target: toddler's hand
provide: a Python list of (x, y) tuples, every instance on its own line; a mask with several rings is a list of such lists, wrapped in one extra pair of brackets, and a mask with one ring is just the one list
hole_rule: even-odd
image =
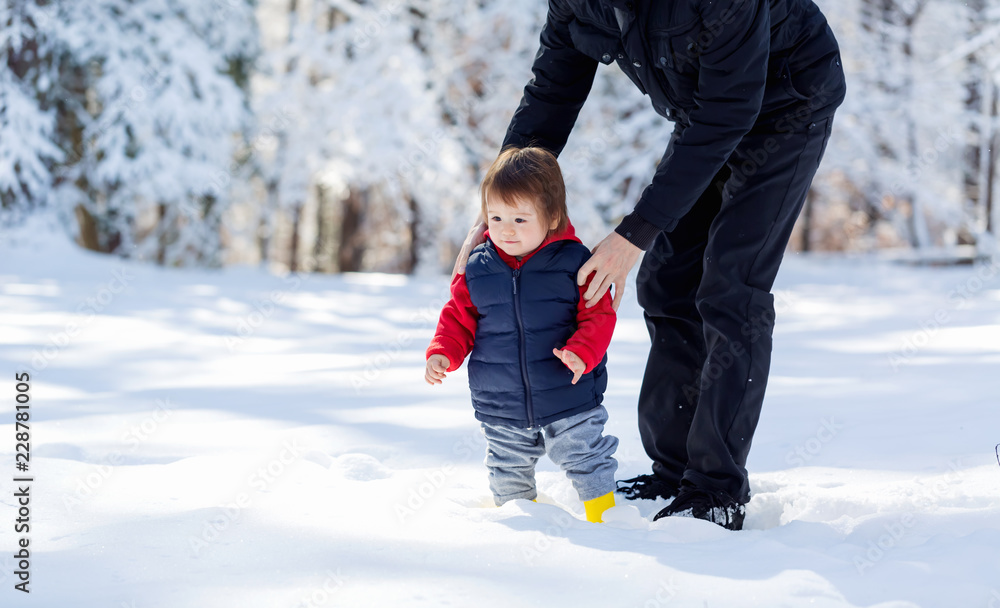
[(427, 360), (425, 374), (425, 381), (429, 384), (441, 384), (446, 375), (446, 371), (450, 366), (450, 362), (448, 358), (440, 354), (433, 354)]
[(574, 386), (582, 376), (586, 369), (586, 365), (580, 357), (573, 352), (565, 349), (560, 350), (554, 348), (553, 353), (575, 374), (571, 382)]

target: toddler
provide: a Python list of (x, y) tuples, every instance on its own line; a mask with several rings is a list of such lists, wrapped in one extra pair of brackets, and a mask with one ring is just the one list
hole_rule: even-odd
[(564, 183), (556, 158), (544, 149), (530, 148), (504, 150), (487, 172), (481, 187), (482, 213), (487, 225), (486, 242), (472, 250), (465, 273), (454, 276), (450, 300), (443, 308), (433, 340), (427, 350), (425, 380), (437, 385), (469, 355), (468, 376), (476, 418), (481, 422), (488, 446), (486, 461), (491, 489), (497, 506), (515, 498), (536, 499), (534, 466), (545, 453), (565, 471), (584, 504), (587, 520), (600, 523), (603, 512), (614, 505), (617, 438), (603, 433), (608, 414), (602, 403), (607, 381), (605, 360), (616, 319), (608, 292), (593, 308), (586, 308), (582, 296), (588, 285), (577, 286), (577, 272), (591, 254), (575, 235), (567, 214)]

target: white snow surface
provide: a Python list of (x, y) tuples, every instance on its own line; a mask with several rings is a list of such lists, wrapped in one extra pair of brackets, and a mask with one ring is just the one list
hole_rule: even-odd
[[(770, 384), (748, 465), (752, 490), (744, 532), (731, 532), (704, 521), (676, 518), (650, 521), (665, 501), (618, 502), (603, 524), (590, 524), (566, 477), (547, 459), (538, 466), (539, 501), (492, 506), (483, 459), (484, 443), (471, 410), (463, 367), (437, 388), (423, 384), (423, 354), (447, 291), (447, 277), (413, 278), (386, 275), (276, 276), (250, 268), (203, 271), (165, 269), (84, 252), (34, 223), (0, 241), (0, 375), (5, 397), (0, 420), (0, 593), (3, 606), (146, 607), (446, 606), (647, 607), (657, 606), (1000, 607), (1000, 470), (993, 448), (1000, 440), (1000, 272), (997, 266), (914, 268), (874, 258), (788, 256), (775, 287), (778, 316)], [(608, 431), (621, 439), (619, 479), (649, 471), (638, 436), (635, 403), (649, 342), (631, 283), (609, 353)], [(31, 378), (30, 533), (14, 534), (14, 373), (27, 371)], [(16, 591), (15, 542), (30, 538), (30, 595)]]

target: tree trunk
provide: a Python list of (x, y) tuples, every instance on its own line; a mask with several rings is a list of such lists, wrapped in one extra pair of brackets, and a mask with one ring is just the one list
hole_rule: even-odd
[[(222, 219), (217, 208), (218, 199), (210, 194), (197, 199), (202, 211), (201, 221), (212, 241), (207, 248), (203, 246), (199, 247), (198, 256), (198, 263), (211, 268), (221, 268), (223, 261), (223, 232)], [(182, 230), (191, 228), (181, 226)]]
[(316, 185), (315, 189), (317, 198), (316, 225), (317, 232), (313, 248), (313, 268), (307, 270), (318, 272), (326, 272), (326, 267), (323, 253), (326, 249), (327, 231), (327, 224), (325, 215), (327, 208), (327, 199), (325, 189), (320, 185)]
[(302, 212), (303, 203), (298, 203), (293, 207), (292, 229), (290, 249), (289, 271), (294, 272), (299, 271), (298, 258), (299, 249)]
[[(913, 39), (915, 20), (919, 13), (919, 8), (911, 14), (901, 15), (900, 21), (903, 28), (901, 46), (902, 54), (905, 59), (904, 78), (899, 92), (905, 105), (905, 115), (907, 138), (906, 161), (905, 166), (917, 166), (920, 155), (917, 139), (917, 120), (913, 105), (916, 96), (915, 89)], [(919, 187), (913, 187), (909, 197), (911, 204), (911, 245), (917, 249), (922, 249), (932, 244), (921, 199)]]
[(985, 149), (982, 160), (984, 167), (983, 205), (986, 219), (986, 231), (995, 237), (997, 228), (997, 219), (994, 212), (996, 173), (998, 161), (998, 153), (997, 149), (1000, 144), (1000, 117), (998, 113), (1000, 102), (1000, 89), (994, 81), (988, 81), (990, 97), (988, 120), (989, 129), (983, 147)]
[(364, 237), (362, 230), (364, 215), (364, 210), (368, 200), (369, 194), (368, 190), (351, 187), (347, 197), (344, 201), (341, 219), (340, 239), (338, 250), (338, 271), (343, 272), (355, 272), (360, 271), (364, 250)]
[(278, 187), (277, 180), (267, 181), (265, 206), (261, 211), (258, 224), (257, 235), (256, 234), (261, 267), (265, 267), (269, 261), (269, 257), (272, 235), (273, 237), (273, 215), (277, 209)]
[(156, 261), (158, 265), (163, 266), (166, 260), (166, 249), (168, 245), (169, 232), (169, 228), (166, 224), (167, 209), (165, 204), (159, 203), (157, 206), (157, 233), (158, 231)]
[(419, 251), (422, 244), (422, 229), (420, 211), (419, 207), (415, 198), (411, 193), (406, 195), (408, 207), (410, 211), (410, 240), (408, 252), (408, 258), (405, 262), (401, 272), (408, 274), (412, 274), (420, 261), (419, 256)]
[(75, 213), (79, 226), (79, 244), (86, 249), (93, 251), (101, 251), (96, 223), (92, 215), (86, 209), (83, 205), (78, 204), (75, 208)]

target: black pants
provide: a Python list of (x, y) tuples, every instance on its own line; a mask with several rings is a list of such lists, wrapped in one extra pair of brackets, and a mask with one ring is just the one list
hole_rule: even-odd
[(653, 472), (668, 481), (724, 491), (742, 503), (750, 499), (745, 465), (762, 406), (769, 371), (774, 317), (772, 285), (793, 227), (825, 149), (833, 118), (829, 118), (799, 126), (798, 130), (756, 129), (745, 137), (722, 171), (671, 233), (662, 233), (643, 259), (637, 277), (638, 301), (643, 308), (652, 343), (639, 398), (639, 429), (644, 448), (653, 462)]

